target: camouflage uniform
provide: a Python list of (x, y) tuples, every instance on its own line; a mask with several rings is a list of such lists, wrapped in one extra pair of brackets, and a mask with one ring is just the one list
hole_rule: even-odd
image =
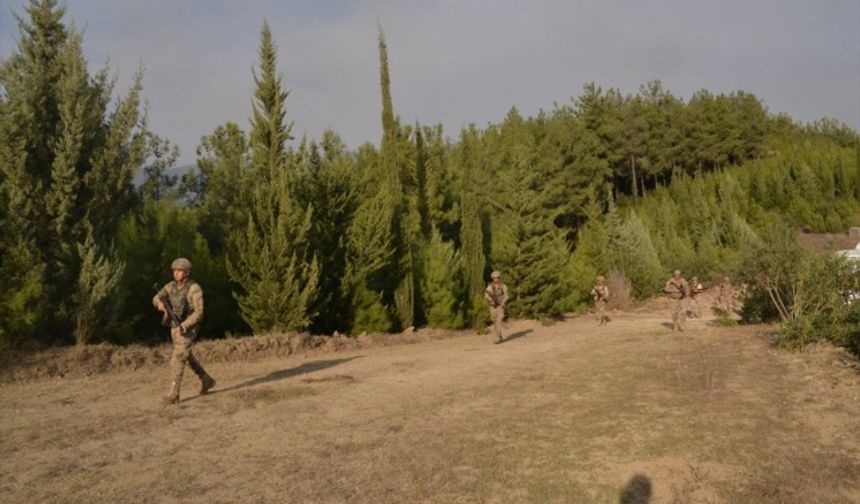
[(683, 306), (685, 298), (689, 297), (690, 291), (688, 283), (684, 278), (680, 276), (680, 272), (676, 271), (675, 276), (667, 281), (664, 290), (670, 299), (673, 323), (673, 330), (684, 331), (685, 311)]
[(701, 312), (700, 307), (698, 303), (697, 296), (700, 293), (704, 291), (703, 285), (698, 281), (698, 277), (693, 277), (689, 286), (690, 292), (690, 297), (689, 312), (691, 317), (696, 318), (701, 318)]
[[(500, 281), (498, 284), (494, 282), (489, 283), (485, 291), (485, 296), (489, 304), (490, 315), (498, 343), (503, 340), (501, 327), (504, 317), (504, 308), (508, 298), (508, 290), (506, 285)], [(499, 272), (493, 272), (492, 278), (500, 278)]]
[[(163, 298), (169, 299), (174, 312), (181, 324), (182, 328), (174, 323), (167, 313), (164, 314), (164, 324), (170, 326), (173, 349), (170, 363), (172, 375), (172, 390), (165, 398), (165, 402), (178, 402), (186, 362), (201, 381), (201, 393), (205, 393), (215, 384), (215, 380), (210, 377), (192, 352), (192, 345), (198, 334), (200, 322), (202, 318), (204, 305), (202, 288), (196, 282), (189, 278), (185, 278), (182, 282), (172, 281), (166, 285), (153, 297), (152, 302), (156, 309)], [(190, 261), (188, 267), (190, 272)]]
[(595, 306), (599, 323), (599, 325), (604, 325), (608, 322), (608, 318), (605, 313), (609, 297), (609, 288), (603, 283), (604, 281), (603, 276), (597, 278), (597, 283), (592, 287), (591, 294), (595, 302)]
[(734, 296), (731, 283), (727, 276), (722, 278), (719, 289), (719, 297), (718, 302), (720, 308), (730, 314), (734, 308)]

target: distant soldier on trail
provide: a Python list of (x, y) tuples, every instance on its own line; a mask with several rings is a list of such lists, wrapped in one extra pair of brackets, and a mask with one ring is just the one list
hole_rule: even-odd
[(723, 276), (719, 288), (718, 307), (723, 310), (730, 315), (734, 309), (734, 294), (731, 282), (727, 276)]
[(591, 291), (591, 295), (595, 302), (595, 306), (599, 323), (601, 326), (606, 324), (609, 320), (605, 313), (609, 298), (609, 290), (605, 283), (605, 279), (602, 275), (596, 277), (596, 281)]
[(704, 291), (703, 285), (699, 282), (698, 277), (694, 276), (689, 283), (690, 295), (691, 300), (688, 308), (690, 316), (696, 318), (701, 318), (701, 311), (698, 302), (697, 295)]
[(675, 270), (672, 277), (666, 283), (664, 289), (670, 299), (673, 324), (673, 330), (684, 331), (683, 327), (685, 320), (685, 313), (683, 305), (685, 299), (690, 296), (690, 289), (687, 282), (682, 276), (680, 270)]
[(504, 308), (508, 298), (508, 288), (501, 280), (501, 273), (498, 271), (493, 271), (491, 275), (491, 283), (489, 283), (485, 291), (485, 296), (489, 305), (490, 314), (497, 340), (497, 344), (503, 341), (501, 326), (504, 318)]
[(166, 285), (153, 297), (152, 302), (156, 309), (164, 313), (164, 322), (171, 327), (171, 337), (173, 344), (173, 351), (171, 359), (172, 382), (171, 391), (161, 399), (166, 404), (179, 403), (181, 385), (185, 366), (187, 362), (201, 381), (201, 395), (206, 393), (217, 384), (214, 379), (208, 375), (201, 364), (192, 353), (192, 345), (198, 334), (199, 325), (203, 315), (203, 292), (200, 286), (190, 278), (192, 265), (188, 259), (180, 258), (173, 261), (171, 265), (174, 280)]

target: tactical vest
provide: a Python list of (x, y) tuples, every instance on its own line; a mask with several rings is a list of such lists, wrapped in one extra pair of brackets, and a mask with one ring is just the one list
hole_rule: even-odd
[(682, 299), (686, 297), (686, 294), (683, 288), (683, 283), (681, 282), (675, 283), (673, 280), (668, 283), (673, 287), (674, 287), (674, 291), (672, 291), (668, 294), (674, 299)]
[(176, 281), (170, 283), (167, 288), (167, 294), (173, 309), (173, 312), (181, 323), (193, 312), (193, 308), (189, 302), (187, 295), (191, 287), (195, 282), (191, 280), (187, 280), (183, 285), (179, 285)]
[(493, 306), (498, 306), (500, 305), (504, 295), (504, 288), (502, 284), (497, 287), (492, 282), (487, 290), (493, 300)]

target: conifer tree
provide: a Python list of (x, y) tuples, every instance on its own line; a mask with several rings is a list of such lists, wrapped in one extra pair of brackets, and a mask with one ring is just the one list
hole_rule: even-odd
[(145, 176), (144, 181), (138, 189), (141, 199), (145, 201), (157, 201), (167, 197), (177, 184), (179, 176), (175, 174), (170, 174), (168, 170), (174, 167), (179, 156), (179, 150), (177, 146), (172, 144), (167, 140), (150, 133), (148, 138), (152, 161), (142, 168)]
[(462, 296), (462, 274), (459, 254), (455, 249), (452, 243), (443, 241), (438, 230), (433, 230), (429, 241), (422, 251), (421, 297), (424, 303), (427, 324), (432, 327), (452, 329), (462, 327), (463, 323)]
[(341, 288), (345, 291), (343, 297), (351, 300), (349, 307), (349, 324), (354, 332), (380, 332), (392, 330), (394, 323), (383, 298), (383, 294), (391, 283), (388, 273), (394, 258), (393, 236), (390, 213), (391, 204), (386, 193), (379, 192), (364, 200), (356, 211), (355, 216), (349, 227), (347, 238), (347, 261), (346, 274)]
[[(93, 300), (114, 295), (113, 273), (122, 269), (122, 263), (110, 253), (120, 218), (132, 208), (134, 193), (131, 181), (147, 155), (146, 125), (140, 114), (141, 72), (136, 74), (129, 92), (109, 114), (107, 108), (113, 88), (107, 68), (90, 77), (83, 54), (81, 34), (62, 23), (65, 9), (52, 0), (32, 0), (25, 9), (30, 18), (18, 17), (20, 36), (17, 49), (0, 67), (0, 101), (3, 112), (0, 122), (0, 187), (5, 207), (2, 267), (3, 288), (16, 293), (0, 292), (9, 303), (11, 325), (23, 330), (16, 337), (30, 337), (34, 331), (43, 330), (57, 341), (72, 335), (76, 321), (88, 320)], [(89, 329), (77, 333), (88, 337), (94, 333)]]
[(460, 236), (461, 250), (460, 256), (463, 263), (466, 301), (467, 322), (477, 329), (482, 330), (486, 324), (484, 293), (484, 271), (486, 267), (484, 249), (484, 238), (482, 226), (482, 198), (479, 187), (478, 174), (481, 167), (478, 162), (478, 147), (479, 143), (478, 132), (472, 124), (468, 129), (461, 131), (457, 160), (461, 179), (461, 232)]
[(387, 48), (383, 32), (380, 25), (378, 36), (378, 44), (380, 63), (380, 80), (382, 99), (382, 119), (383, 135), (380, 151), (381, 162), (384, 170), (384, 190), (388, 196), (388, 201), (392, 206), (389, 212), (393, 231), (394, 261), (391, 272), (394, 283), (393, 295), (395, 308), (401, 329), (414, 325), (415, 315), (415, 263), (414, 256), (418, 246), (417, 239), (417, 210), (404, 190), (403, 181), (407, 176), (405, 172), (404, 159), (399, 149), (400, 126), (395, 116), (391, 96)]
[(663, 269), (660, 263), (648, 230), (635, 211), (631, 211), (614, 234), (611, 241), (613, 266), (623, 272), (633, 285), (636, 297), (646, 297), (658, 292), (662, 277)]
[(287, 95), (276, 69), (276, 49), (268, 23), (264, 22), (259, 51), (260, 76), (255, 73), (255, 89), (250, 139), (252, 196), (245, 229), (233, 233), (232, 238), (236, 253), (228, 258), (228, 271), (232, 280), (243, 289), (236, 295), (243, 318), (255, 332), (303, 330), (312, 322), (311, 307), (318, 293), (319, 269), (317, 259), (312, 252), (308, 239), (312, 215), (311, 207), (303, 209), (298, 206), (291, 183), (294, 179), (291, 169), (292, 161), (285, 150), (290, 128), (285, 122), (285, 102)]
[(254, 179), (251, 175), (250, 163), (249, 142), (247, 135), (237, 124), (229, 122), (216, 128), (213, 132), (202, 139), (198, 151), (197, 165), (199, 173), (192, 181), (187, 176), (184, 185), (189, 191), (191, 206), (197, 207), (201, 222), (201, 230), (214, 254), (221, 255), (228, 253), (230, 244), (228, 238), (242, 231), (247, 223), (247, 208), (251, 204)]
[(346, 241), (349, 228), (357, 208), (356, 185), (353, 179), (355, 166), (339, 136), (332, 131), (325, 131), (320, 144), (312, 143), (305, 158), (301, 199), (308, 205), (314, 203), (314, 217), (310, 232), (310, 242), (319, 259), (320, 267), (320, 291), (313, 308), (316, 315), (311, 329), (316, 332), (329, 334), (336, 330), (345, 331), (348, 320), (343, 316), (343, 308), (350, 300), (344, 297), (343, 281), (347, 266)]
[(567, 276), (569, 253), (563, 233), (553, 222), (555, 215), (548, 211), (541, 193), (541, 173), (533, 168), (534, 138), (530, 135), (526, 124), (515, 109), (508, 114), (500, 132), (499, 159), (495, 160), (498, 172), (493, 195), (488, 198), (490, 206), (497, 209), (490, 223), (492, 245), (491, 254), (493, 269), (501, 270), (510, 291), (509, 306), (511, 317), (524, 316), (544, 319), (560, 315), (572, 305), (570, 280)]

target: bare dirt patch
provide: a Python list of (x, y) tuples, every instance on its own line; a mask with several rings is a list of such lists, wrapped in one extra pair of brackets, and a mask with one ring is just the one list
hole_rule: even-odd
[(192, 374), (180, 404), (163, 408), (157, 401), (169, 382), (166, 366), (121, 367), (110, 372), (10, 383), (0, 386), (0, 495), (10, 502), (463, 502), (839, 503), (860, 502), (860, 375), (855, 358), (823, 344), (798, 353), (772, 348), (771, 326), (723, 328), (706, 319), (690, 321), (686, 333), (674, 333), (662, 326), (668, 311), (654, 311), (658, 303), (629, 312), (612, 312), (610, 325), (599, 328), (591, 316), (574, 317), (549, 327), (523, 320), (506, 324), (507, 341), (495, 346), (490, 336), (464, 334), (448, 339), (432, 338), (409, 345), (348, 346), (333, 353), (320, 349), (256, 357), (250, 361), (204, 359), (219, 385), (207, 396), (198, 396)]
[(851, 236), (846, 232), (842, 233), (806, 233), (802, 232), (798, 234), (798, 241), (805, 247), (817, 253), (828, 253), (840, 250), (847, 250), (854, 249), (860, 241), (860, 238)]

